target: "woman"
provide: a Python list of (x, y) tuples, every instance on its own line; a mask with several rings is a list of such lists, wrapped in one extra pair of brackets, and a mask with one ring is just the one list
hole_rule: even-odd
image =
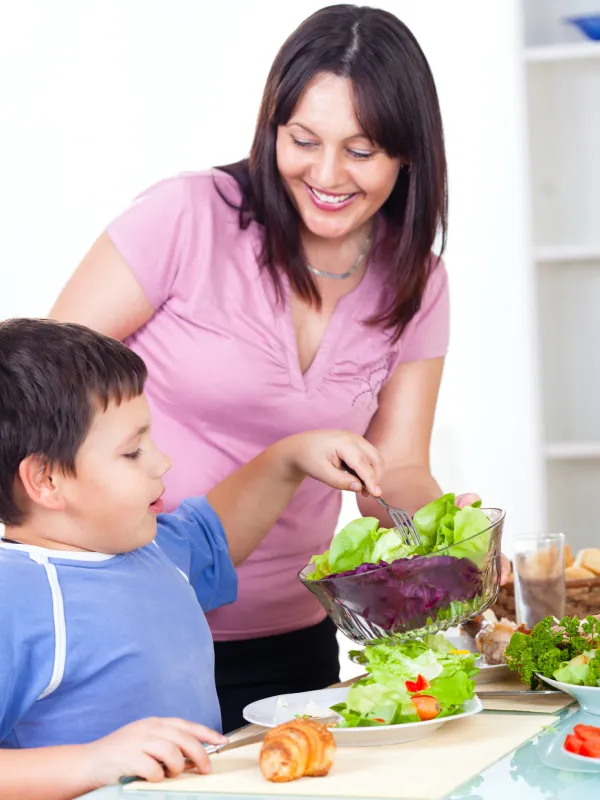
[[(441, 117), (434, 82), (425, 57), (410, 31), (389, 12), (341, 4), (320, 10), (305, 21), (283, 45), (269, 74), (249, 160), (212, 171), (175, 177), (150, 188), (101, 235), (63, 291), (52, 312), (54, 318), (79, 322), (125, 341), (144, 358), (149, 368), (148, 395), (155, 422), (155, 440), (173, 456), (174, 467), (166, 478), (167, 511), (187, 495), (207, 490), (274, 440), (305, 429), (338, 427), (365, 434), (385, 456), (384, 498), (412, 512), (442, 493), (429, 470), (430, 438), (448, 339), (448, 292), (445, 265), (430, 253), (437, 233), (446, 231), (446, 167)], [(326, 549), (334, 533), (341, 500), (339, 493), (307, 480), (263, 544), (239, 569), (239, 600), (209, 616), (216, 644), (216, 676), (226, 732), (241, 724), (244, 704), (272, 694), (320, 688), (338, 679), (336, 633), (317, 602), (295, 577), (312, 555)], [(361, 514), (379, 516), (381, 509), (372, 499), (360, 497)]]

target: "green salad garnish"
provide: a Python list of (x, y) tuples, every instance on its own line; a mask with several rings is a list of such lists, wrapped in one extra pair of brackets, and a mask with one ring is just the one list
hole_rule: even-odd
[(537, 624), (529, 634), (518, 632), (514, 633), (505, 652), (506, 664), (510, 669), (519, 673), (523, 681), (535, 688), (542, 683), (535, 675), (539, 674), (565, 683), (597, 687), (600, 686), (600, 620), (590, 615), (583, 621), (576, 617), (565, 617), (558, 623), (554, 618), (549, 616)]

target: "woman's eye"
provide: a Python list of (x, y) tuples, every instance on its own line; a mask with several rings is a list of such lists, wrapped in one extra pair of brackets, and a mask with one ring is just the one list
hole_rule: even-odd
[(128, 453), (124, 454), (124, 457), (131, 460), (135, 460), (140, 456), (142, 451), (139, 447), (138, 449), (131, 453)]
[(371, 158), (375, 155), (375, 151), (366, 151), (354, 150), (350, 149), (348, 151), (350, 155), (354, 158), (361, 160), (365, 160)]
[(305, 148), (310, 148), (317, 145), (315, 144), (317, 143), (307, 140), (303, 140), (295, 138), (297, 137), (292, 137), (294, 144), (300, 147)]

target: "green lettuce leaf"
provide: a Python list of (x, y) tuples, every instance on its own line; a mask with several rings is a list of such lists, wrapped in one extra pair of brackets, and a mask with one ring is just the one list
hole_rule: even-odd
[(482, 566), (488, 551), (491, 532), (481, 535), (475, 536), (490, 527), (490, 521), (485, 513), (478, 508), (467, 506), (457, 511), (453, 521), (453, 538), (450, 555), (458, 558), (463, 557), (468, 558), (475, 563), (478, 567)]
[(413, 553), (413, 549), (404, 543), (397, 529), (393, 528), (390, 529), (381, 529), (377, 532), (378, 538), (374, 545), (371, 555), (371, 563), (377, 563), (383, 561), (390, 563), (396, 560), (409, 557)]
[(343, 528), (333, 539), (329, 553), (329, 565), (332, 572), (342, 572), (354, 569), (363, 563), (371, 561), (371, 556), (379, 523), (378, 519), (370, 517), (356, 519)]
[(423, 554), (432, 552), (436, 545), (438, 537), (438, 529), (442, 521), (454, 507), (455, 495), (450, 493), (444, 495), (438, 499), (428, 504), (415, 513), (413, 521), (421, 539), (421, 548)]
[(329, 562), (329, 550), (321, 555), (317, 555), (313, 556), (310, 563), (315, 565), (315, 570), (307, 576), (307, 579), (314, 580), (319, 580), (329, 575), (332, 571)]

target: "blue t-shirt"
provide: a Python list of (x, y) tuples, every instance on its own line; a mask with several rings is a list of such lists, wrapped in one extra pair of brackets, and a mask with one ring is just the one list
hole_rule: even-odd
[(215, 687), (213, 641), (204, 613), (236, 599), (237, 579), (221, 523), (206, 499), (187, 500), (172, 514), (159, 516), (156, 539), (145, 547), (119, 555), (48, 550), (38, 547), (0, 542), (0, 748), (18, 748), (83, 743), (99, 738), (130, 722), (150, 716), (182, 717), (221, 730), (220, 711)]

